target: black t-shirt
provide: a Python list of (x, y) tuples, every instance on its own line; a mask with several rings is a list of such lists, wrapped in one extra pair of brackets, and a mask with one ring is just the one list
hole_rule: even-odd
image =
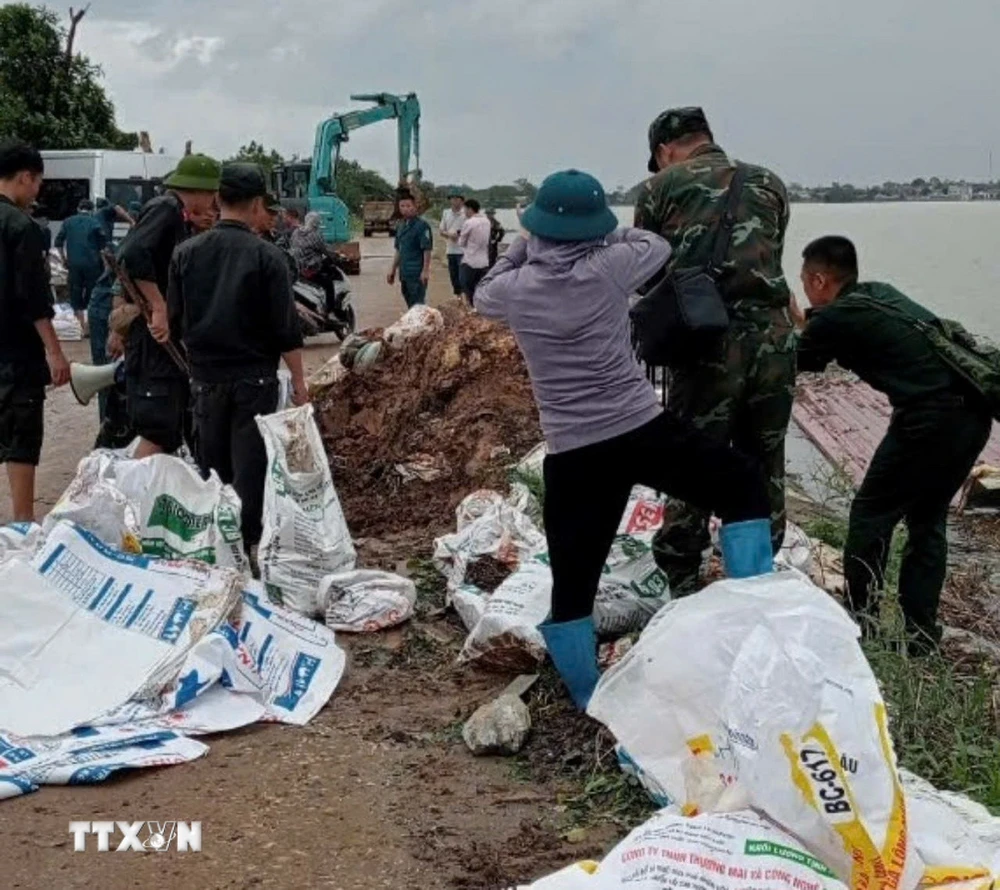
[(187, 241), (175, 252), (170, 269), (170, 280), (167, 295), (173, 339), (184, 342), (194, 379), (203, 383), (225, 383), (247, 378), (274, 375), (281, 355), (303, 346), (288, 265), (281, 250), (257, 236), (240, 222), (223, 220), (212, 229)]
[[(175, 249), (188, 235), (183, 204), (176, 193), (168, 192), (149, 202), (143, 209), (136, 222), (123, 241), (118, 252), (118, 260), (134, 281), (155, 282), (165, 298), (168, 286), (170, 262)], [(126, 348), (126, 369), (128, 374), (147, 379), (166, 378), (184, 378), (183, 374), (166, 352), (152, 337), (144, 319), (140, 318), (130, 327)]]
[(34, 326), (36, 321), (53, 318), (52, 298), (44, 250), (43, 235), (38, 225), (4, 196), (0, 196), (0, 366), (0, 375), (13, 378), (2, 382), (14, 382), (32, 385), (46, 385), (51, 381), (43, 344)]

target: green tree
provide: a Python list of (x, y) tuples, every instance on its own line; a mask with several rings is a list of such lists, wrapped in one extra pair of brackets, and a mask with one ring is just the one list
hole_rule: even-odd
[(393, 200), (395, 188), (376, 171), (365, 169), (356, 161), (341, 158), (337, 163), (336, 176), (336, 193), (354, 214), (360, 214), (364, 201), (376, 201)]
[(110, 149), (134, 149), (138, 143), (137, 134), (121, 132), (116, 126), (114, 107), (101, 85), (101, 69), (84, 56), (71, 53), (71, 47), (63, 48), (67, 35), (56, 14), (50, 10), (25, 4), (0, 6), (0, 138), (20, 138), (42, 149), (105, 148)]
[(252, 163), (260, 165), (269, 176), (274, 167), (285, 163), (285, 159), (274, 149), (268, 150), (262, 145), (253, 140), (249, 144), (241, 146), (235, 155), (227, 161)]

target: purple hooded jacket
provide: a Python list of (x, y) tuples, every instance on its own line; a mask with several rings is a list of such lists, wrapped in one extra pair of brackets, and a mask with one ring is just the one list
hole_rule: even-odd
[(528, 240), (518, 237), (479, 285), (474, 296), (476, 309), (484, 316), (507, 323), (511, 328), (526, 359), (549, 452), (554, 454), (605, 441), (643, 426), (662, 413), (655, 393), (639, 365), (632, 348), (628, 313), (630, 295), (664, 266), (671, 252), (668, 243), (656, 234), (632, 228), (618, 229), (605, 239), (580, 242), (553, 242), (533, 236)]

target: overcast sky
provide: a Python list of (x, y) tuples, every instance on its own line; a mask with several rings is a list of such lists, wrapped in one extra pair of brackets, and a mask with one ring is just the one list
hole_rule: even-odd
[[(191, 137), (197, 149), (223, 156), (253, 138), (286, 153), (310, 154), (316, 122), (333, 111), (348, 109), (351, 92), (417, 92), (422, 106), (422, 167), (429, 180), (483, 186), (524, 176), (537, 180), (555, 169), (573, 165), (597, 174), (607, 187), (633, 184), (645, 175), (648, 121), (665, 106), (702, 104), (722, 146), (745, 160), (766, 164), (789, 181), (813, 184), (839, 180), (865, 184), (933, 175), (984, 179), (991, 148), (996, 153), (994, 175), (1000, 175), (1000, 114), (996, 113), (1000, 68), (1000, 4), (995, 0), (711, 0), (507, 0), (94, 0), (77, 45), (103, 68), (123, 129), (149, 129), (155, 145), (176, 152)], [(354, 133), (345, 154), (394, 177), (395, 125), (385, 122)]]

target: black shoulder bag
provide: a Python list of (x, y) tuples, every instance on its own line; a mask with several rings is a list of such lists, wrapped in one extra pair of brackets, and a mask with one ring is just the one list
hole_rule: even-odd
[(735, 223), (735, 214), (746, 176), (746, 167), (738, 164), (726, 196), (721, 199), (722, 212), (710, 262), (706, 267), (668, 270), (631, 309), (633, 333), (639, 358), (650, 366), (679, 367), (690, 364), (706, 354), (728, 328), (730, 323), (729, 313), (718, 287)]

